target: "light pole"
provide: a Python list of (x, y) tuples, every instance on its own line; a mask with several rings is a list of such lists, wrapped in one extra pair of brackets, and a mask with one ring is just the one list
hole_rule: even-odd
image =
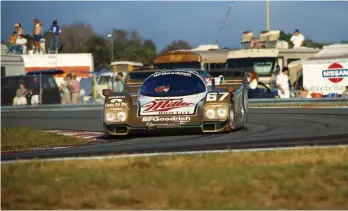
[(266, 20), (267, 28), (268, 32), (270, 29), (270, 17), (269, 4), (269, 0), (266, 0)]
[(108, 34), (108, 36), (111, 40), (111, 59), (110, 64), (112, 73), (113, 73), (111, 82), (112, 86), (113, 87), (111, 87), (113, 91), (114, 89), (114, 72), (113, 68), (111, 64), (113, 61), (113, 55), (114, 57), (113, 52), (114, 54), (113, 49), (114, 47), (112, 34)]
[(111, 40), (111, 60), (110, 65), (113, 61), (114, 54), (112, 53), (114, 53), (113, 50), (114, 47), (112, 34), (108, 34), (108, 36)]

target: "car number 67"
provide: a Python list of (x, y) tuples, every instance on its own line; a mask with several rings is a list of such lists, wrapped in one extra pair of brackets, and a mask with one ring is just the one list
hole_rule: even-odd
[(227, 92), (221, 92), (219, 93), (209, 93), (207, 94), (206, 99), (208, 101), (217, 101), (218, 97), (219, 94), (221, 95), (221, 96), (218, 101), (222, 101), (227, 97), (229, 93)]

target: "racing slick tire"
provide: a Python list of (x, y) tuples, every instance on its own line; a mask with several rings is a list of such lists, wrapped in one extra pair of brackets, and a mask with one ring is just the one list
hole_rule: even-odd
[(231, 132), (238, 129), (237, 127), (238, 125), (237, 126), (237, 121), (233, 106), (230, 106), (229, 113), (229, 120), (227, 124), (228, 124), (226, 128), (227, 128), (226, 132)]
[(248, 90), (244, 88), (244, 90), (242, 96), (243, 100), (242, 101), (242, 113), (243, 117), (242, 128), (246, 126), (248, 119)]

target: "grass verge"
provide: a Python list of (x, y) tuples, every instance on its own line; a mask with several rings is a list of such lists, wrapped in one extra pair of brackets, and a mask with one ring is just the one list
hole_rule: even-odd
[(1, 188), (2, 198), (1, 203), (2, 209), (202, 209), (343, 209), (348, 209), (348, 147), (311, 149), (256, 152), (240, 152), (220, 154), (190, 155), (180, 155), (151, 157), (74, 161), (42, 162), (36, 161), (29, 163), (2, 164), (2, 173)]
[(77, 138), (44, 131), (32, 128), (1, 128), (1, 151), (18, 150), (22, 150), (36, 148), (56, 147), (70, 145), (86, 143), (86, 139)]

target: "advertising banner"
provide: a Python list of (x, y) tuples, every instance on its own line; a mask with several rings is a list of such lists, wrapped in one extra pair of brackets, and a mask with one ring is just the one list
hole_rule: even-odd
[(332, 93), (341, 94), (344, 92), (346, 86), (348, 86), (348, 58), (346, 59), (319, 60), (313, 61), (307, 61), (303, 63), (303, 86), (309, 90), (310, 92), (321, 93), (324, 95), (327, 95)]

